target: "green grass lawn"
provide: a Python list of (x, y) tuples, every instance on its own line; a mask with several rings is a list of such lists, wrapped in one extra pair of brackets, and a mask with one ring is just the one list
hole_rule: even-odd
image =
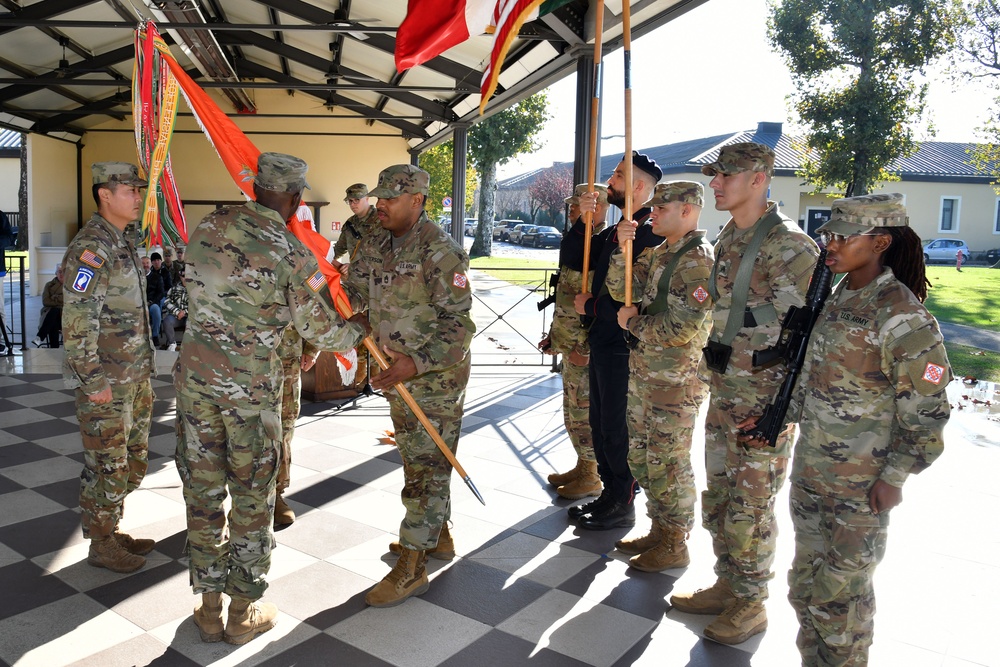
[(953, 371), (954, 377), (963, 378), (967, 376), (972, 376), (980, 380), (995, 382), (1000, 382), (1000, 353), (997, 353), (959, 345), (946, 343), (946, 348)]
[(557, 260), (534, 260), (512, 257), (481, 257), (471, 260), (470, 264), (471, 268), (483, 271), (497, 279), (505, 281), (515, 285), (530, 286), (542, 285), (547, 283), (547, 275), (557, 268)]
[(927, 308), (938, 320), (966, 325), (990, 331), (1000, 332), (1000, 269), (992, 269), (984, 267), (965, 267), (960, 273), (952, 266), (927, 266), (927, 276), (933, 286), (928, 292)]

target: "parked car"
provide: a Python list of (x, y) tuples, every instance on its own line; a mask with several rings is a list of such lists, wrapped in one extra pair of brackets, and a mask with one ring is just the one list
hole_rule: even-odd
[(474, 218), (465, 218), (464, 223), (464, 231), (465, 235), (470, 237), (475, 236), (476, 230), (478, 224), (478, 220)]
[(524, 223), (522, 223), (515, 226), (508, 234), (508, 241), (512, 243), (520, 243), (523, 234), (533, 229), (535, 225)]
[(516, 225), (521, 224), (521, 220), (511, 219), (503, 219), (494, 224), (492, 236), (493, 240), (505, 241), (509, 241), (509, 233)]
[(959, 251), (963, 252), (963, 262), (968, 261), (971, 254), (967, 245), (963, 240), (953, 239), (934, 239), (925, 243), (924, 248), (924, 254), (925, 264), (936, 261), (951, 262), (955, 262)]
[(531, 246), (536, 248), (543, 247), (559, 247), (562, 237), (557, 228), (546, 226), (539, 226), (533, 228), (530, 232), (526, 232), (521, 235), (520, 242), (521, 246)]
[(985, 253), (985, 259), (988, 265), (992, 266), (997, 263), (1000, 259), (1000, 248), (997, 248), (989, 250)]

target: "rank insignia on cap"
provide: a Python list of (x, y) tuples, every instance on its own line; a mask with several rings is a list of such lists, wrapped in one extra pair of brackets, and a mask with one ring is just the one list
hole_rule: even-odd
[(85, 267), (80, 267), (76, 276), (72, 284), (74, 290), (80, 293), (86, 293), (92, 280), (95, 275), (94, 271)]
[(306, 282), (309, 288), (315, 292), (319, 290), (325, 282), (325, 279), (321, 271), (316, 271)]
[(944, 367), (931, 363), (927, 363), (923, 376), (922, 376), (924, 380), (933, 384), (938, 385), (941, 381), (944, 375)]
[(709, 294), (703, 287), (699, 286), (692, 294), (693, 298), (700, 303), (704, 303), (704, 301), (708, 298)]
[(453, 279), (453, 286), (465, 289), (468, 285), (468, 280), (464, 273), (455, 273)]
[(105, 260), (88, 249), (85, 249), (80, 256), (80, 261), (94, 268), (101, 268), (103, 265)]

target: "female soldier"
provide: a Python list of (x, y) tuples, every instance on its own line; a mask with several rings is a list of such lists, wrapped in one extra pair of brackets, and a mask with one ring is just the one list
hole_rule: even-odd
[[(801, 432), (793, 457), (791, 503), (797, 550), (789, 576), (789, 597), (801, 624), (797, 642), (804, 665), (865, 666), (873, 634), (875, 603), (871, 577), (885, 550), (889, 511), (902, 501), (902, 486), (909, 474), (922, 472), (943, 450), (942, 434), (950, 412), (945, 388), (952, 376), (938, 324), (923, 306), (928, 287), (919, 237), (910, 228), (900, 194), (880, 194), (840, 199), (833, 203), (831, 220), (818, 230), (828, 250), (826, 262), (834, 274), (846, 274), (828, 299), (809, 341), (809, 352), (789, 415), (798, 415)], [(744, 428), (756, 422), (752, 417), (739, 426)]]

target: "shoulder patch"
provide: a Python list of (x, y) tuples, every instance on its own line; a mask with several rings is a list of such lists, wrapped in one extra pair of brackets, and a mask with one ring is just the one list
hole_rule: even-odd
[(704, 303), (705, 300), (709, 297), (709, 293), (700, 285), (692, 294), (693, 298), (700, 303)]
[(468, 287), (468, 281), (467, 277), (464, 273), (460, 273), (456, 272), (453, 277), (453, 285), (461, 289), (464, 289)]
[(101, 268), (105, 262), (105, 260), (90, 250), (88, 249), (84, 249), (79, 258), (81, 262), (95, 268)]
[(86, 293), (95, 275), (94, 271), (86, 267), (79, 267), (78, 272), (72, 284), (73, 290), (80, 293)]
[(935, 385), (939, 385), (941, 382), (945, 374), (945, 368), (939, 365), (929, 362), (925, 365), (925, 368), (922, 379)]
[(312, 291), (317, 292), (326, 282), (324, 277), (321, 271), (317, 270), (306, 282), (306, 284)]

